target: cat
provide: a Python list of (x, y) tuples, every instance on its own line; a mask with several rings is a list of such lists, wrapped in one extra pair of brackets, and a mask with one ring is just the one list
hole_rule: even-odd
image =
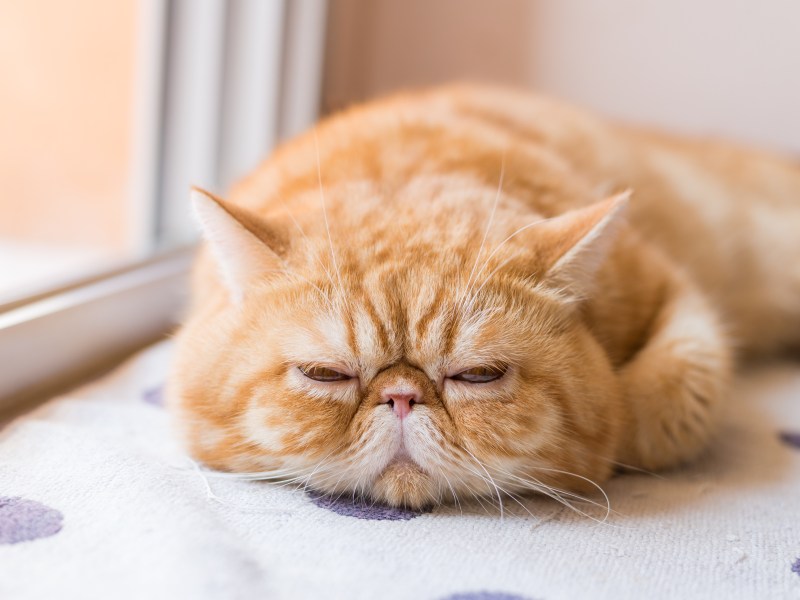
[(800, 342), (800, 169), (779, 157), (721, 142), (685, 139), (614, 124), (525, 91), (477, 85), (453, 85), (389, 97), (344, 111), (284, 145), (222, 199), (195, 188), (192, 205), (206, 241), (195, 266), (191, 307), (177, 339), (167, 396), (177, 424), (193, 456), (213, 469), (237, 472), (254, 479), (295, 481), (324, 493), (358, 495), (387, 505), (421, 507), (468, 498), (537, 492), (570, 500), (599, 488), (619, 467), (660, 470), (694, 459), (709, 444), (738, 357), (781, 351)]

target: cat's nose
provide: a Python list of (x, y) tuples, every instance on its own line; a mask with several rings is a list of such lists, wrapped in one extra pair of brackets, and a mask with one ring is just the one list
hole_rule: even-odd
[(414, 405), (421, 403), (421, 393), (416, 390), (405, 387), (401, 389), (385, 389), (381, 394), (381, 399), (382, 403), (387, 404), (392, 408), (394, 413), (398, 418), (403, 419), (409, 415)]

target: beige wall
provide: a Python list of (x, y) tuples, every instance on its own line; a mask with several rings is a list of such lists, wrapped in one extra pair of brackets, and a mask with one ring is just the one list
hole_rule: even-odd
[(324, 97), (325, 109), (336, 108), (354, 101), (398, 88), (432, 84), (440, 81), (465, 78), (500, 81), (522, 82), (528, 79), (530, 66), (528, 32), (532, 18), (532, 4), (527, 0), (330, 0), (330, 13)]
[(669, 0), (408, 0), (332, 0), (332, 17), (328, 53), (325, 105), (329, 109), (396, 88), (464, 78), (499, 81), (536, 88), (612, 116), (703, 134), (719, 134), (800, 154), (800, 3), (796, 0)]
[(0, 237), (32, 241), (120, 250), (130, 243), (127, 221), (129, 211), (127, 194), (130, 160), (137, 0), (0, 0), (0, 165)]

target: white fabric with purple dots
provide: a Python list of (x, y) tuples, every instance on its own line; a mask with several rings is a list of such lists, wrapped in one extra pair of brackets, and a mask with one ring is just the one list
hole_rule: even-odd
[(171, 346), (166, 342), (147, 350), (101, 380), (53, 400), (30, 413), (0, 425), (0, 597), (4, 600), (45, 599), (350, 599), (479, 600), (695, 598), (800, 598), (800, 364), (781, 364), (754, 371), (739, 379), (720, 433), (709, 455), (690, 467), (669, 473), (621, 475), (605, 485), (613, 512), (589, 504), (575, 504), (576, 511), (541, 497), (518, 503), (507, 497), (502, 518), (495, 502), (442, 507), (418, 512), (381, 507), (348, 497), (335, 499), (299, 489), (213, 477), (189, 460), (175, 442), (160, 397)]

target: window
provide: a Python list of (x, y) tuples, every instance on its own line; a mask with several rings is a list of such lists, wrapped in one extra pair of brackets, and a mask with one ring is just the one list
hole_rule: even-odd
[(0, 291), (0, 402), (43, 390), (67, 373), (83, 372), (161, 335), (173, 322), (183, 299), (191, 250), (179, 249), (195, 241), (195, 230), (188, 211), (188, 186), (195, 183), (221, 194), (232, 181), (254, 167), (279, 139), (308, 126), (318, 115), (326, 3), (322, 0), (87, 0), (40, 0), (0, 5), (0, 58), (4, 71), (0, 101), (3, 136), (0, 146)]
[(136, 44), (136, 0), (81, 0), (77, 4), (48, 1), (5, 3), (0, 4), (0, 58), (3, 75), (0, 114), (4, 141), (0, 142), (0, 277), (0, 301), (21, 297), (35, 288), (51, 285), (71, 275), (109, 264), (131, 254), (139, 235), (129, 218), (130, 207), (126, 205), (126, 191), (131, 182), (132, 127)]

